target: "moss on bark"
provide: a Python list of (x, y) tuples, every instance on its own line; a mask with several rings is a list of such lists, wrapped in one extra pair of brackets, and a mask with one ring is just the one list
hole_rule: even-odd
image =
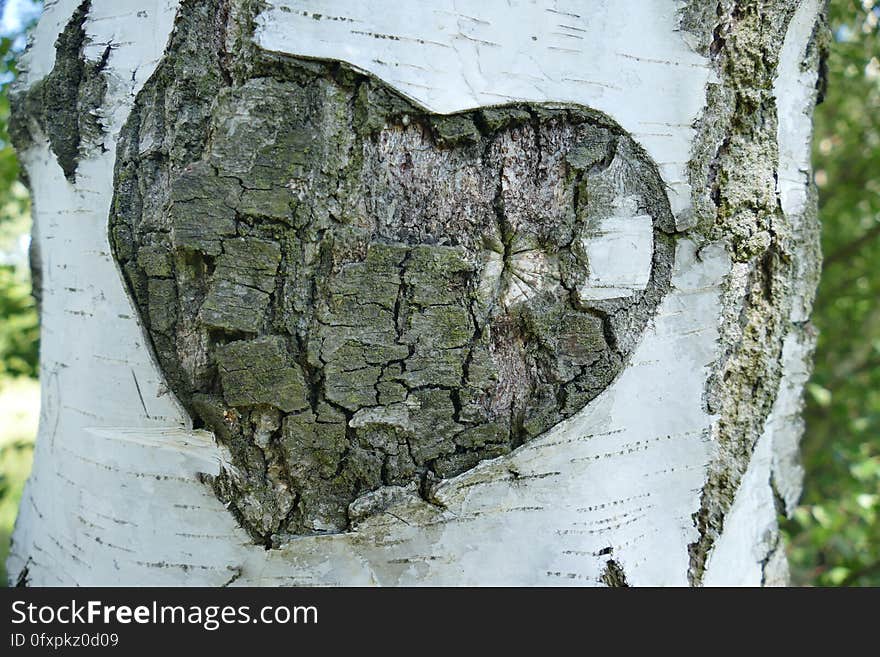
[[(816, 209), (809, 206), (802, 216), (787, 216), (781, 206), (777, 186), (779, 159), (777, 136), (778, 119), (774, 87), (782, 44), (797, 4), (779, 0), (720, 0), (715, 3), (692, 1), (682, 9), (681, 24), (691, 35), (695, 48), (711, 59), (719, 78), (708, 86), (706, 107), (701, 117), (688, 170), (693, 194), (695, 232), (709, 240), (726, 242), (734, 267), (724, 286), (720, 342), (723, 354), (713, 367), (706, 394), (707, 410), (718, 417), (713, 437), (715, 451), (698, 511), (693, 517), (700, 536), (690, 547), (690, 580), (699, 585), (711, 553), (776, 397), (782, 372), (782, 345), (787, 333), (811, 329), (791, 324), (792, 304), (804, 294), (809, 307), (819, 272)], [(817, 52), (812, 47), (803, 66), (818, 68)]]

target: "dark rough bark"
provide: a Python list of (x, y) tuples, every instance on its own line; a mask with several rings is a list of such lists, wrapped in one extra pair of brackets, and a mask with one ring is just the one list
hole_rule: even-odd
[(630, 585), (627, 582), (625, 574), (622, 568), (615, 560), (611, 559), (606, 563), (606, 567), (599, 579), (608, 587), (627, 587)]
[[(216, 478), (214, 488), (256, 540), (271, 546), (286, 535), (342, 530), (381, 503), (382, 494), (350, 509), (357, 497), (385, 486), (415, 486), (429, 500), (432, 482), (509, 451), (581, 409), (616, 377), (669, 285), (673, 243), (672, 219), (658, 171), (639, 147), (610, 119), (583, 107), (515, 105), (445, 116), (431, 115), (377, 82), (334, 64), (257, 56), (246, 48), (234, 56), (224, 50), (229, 19), (223, 2), (184, 3), (165, 60), (144, 88), (120, 140), (110, 232), (112, 245), (169, 384), (198, 424), (208, 427), (231, 451), (236, 470)], [(628, 197), (629, 212), (653, 217), (653, 265), (648, 288), (626, 299), (589, 300), (577, 294), (590, 268), (582, 243), (599, 220), (621, 212), (619, 198)]]
[[(707, 105), (700, 120), (690, 168), (696, 229), (710, 239), (727, 241), (734, 268), (725, 285), (720, 341), (723, 351), (707, 386), (707, 411), (719, 416), (716, 451), (702, 495), (700, 510), (693, 517), (701, 536), (690, 547), (690, 580), (700, 584), (709, 554), (723, 528), (725, 519), (777, 395), (781, 377), (783, 340), (792, 332), (808, 336), (813, 331), (808, 322), (792, 323), (792, 305), (801, 290), (809, 307), (820, 275), (819, 231), (814, 194), (804, 216), (790, 217), (783, 212), (777, 188), (779, 158), (777, 138), (778, 115), (773, 89), (782, 45), (797, 4), (782, 0), (721, 0), (715, 3), (692, 1), (682, 10), (682, 26), (697, 37), (700, 51), (711, 59), (719, 80), (707, 88)], [(828, 26), (820, 16), (803, 66), (819, 69), (819, 53)]]
[(11, 115), (9, 131), (15, 147), (23, 151), (32, 140), (31, 132), (36, 129), (46, 134), (52, 151), (67, 178), (74, 182), (77, 167), (81, 154), (96, 146), (101, 147), (103, 131), (98, 115), (106, 90), (106, 80), (102, 74), (111, 46), (106, 47), (102, 59), (96, 62), (87, 62), (82, 52), (86, 41), (84, 24), (90, 8), (90, 0), (83, 0), (55, 42), (56, 58), (52, 72), (45, 78), (31, 87), (23, 94), (14, 94), (12, 100), (14, 110)]

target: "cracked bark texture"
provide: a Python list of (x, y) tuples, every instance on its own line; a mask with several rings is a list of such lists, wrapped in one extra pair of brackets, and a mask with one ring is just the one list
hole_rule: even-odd
[(43, 412), (33, 475), (26, 491), (9, 563), (10, 576), (25, 583), (310, 584), (775, 584), (786, 578), (775, 513), (791, 510), (799, 493), (799, 402), (811, 351), (810, 305), (818, 271), (817, 225), (809, 172), (809, 123), (824, 35), (818, 0), (727, 0), (670, 4), (660, 0), (526, 3), (385, 3), (222, 0), (151, 3), (64, 0), (47, 7), (15, 93), (13, 131), (35, 196), (35, 235), (43, 265)]
[[(184, 4), (164, 62), (141, 93), (119, 143), (111, 232), (112, 244), (170, 387), (200, 425), (209, 428), (232, 453), (235, 470), (215, 479), (215, 490), (255, 538), (272, 546), (288, 535), (345, 530), (350, 527), (349, 504), (383, 486), (416, 486), (428, 500), (437, 482), (511, 450), (580, 410), (616, 377), (668, 287), (673, 248), (671, 215), (660, 176), (640, 147), (607, 117), (579, 106), (515, 105), (443, 116), (428, 113), (377, 81), (336, 65), (279, 57), (255, 57), (240, 78), (229, 75), (214, 21), (220, 6)], [(589, 253), (590, 241), (611, 223), (622, 234), (647, 230), (648, 246), (632, 242), (628, 256), (647, 260), (642, 289), (612, 290), (590, 282), (605, 264)]]

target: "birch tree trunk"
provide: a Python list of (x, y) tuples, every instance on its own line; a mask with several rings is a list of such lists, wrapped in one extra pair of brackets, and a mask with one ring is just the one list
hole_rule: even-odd
[(821, 0), (430, 1), (60, 0), (48, 4), (21, 67), (12, 128), (33, 195), (42, 313), (42, 411), (33, 472), (24, 493), (8, 565), (12, 581), (29, 585), (235, 585), (378, 584), (660, 585), (781, 584), (788, 574), (776, 517), (793, 508), (800, 491), (800, 399), (811, 356), (810, 310), (819, 270), (818, 231), (809, 162), (811, 123), (825, 34)]

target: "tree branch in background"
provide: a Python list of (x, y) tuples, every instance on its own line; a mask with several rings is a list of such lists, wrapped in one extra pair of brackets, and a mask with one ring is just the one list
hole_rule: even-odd
[(861, 249), (880, 236), (880, 222), (859, 237), (840, 248), (828, 256), (824, 260), (824, 265), (825, 269), (844, 261), (857, 254)]

